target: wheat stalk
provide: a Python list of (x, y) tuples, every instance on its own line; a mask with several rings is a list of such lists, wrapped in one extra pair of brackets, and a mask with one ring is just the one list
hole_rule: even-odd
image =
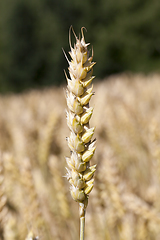
[[(69, 64), (69, 68), (70, 80), (67, 76), (66, 71), (65, 73), (68, 85), (66, 92), (66, 96), (68, 111), (66, 111), (67, 117), (67, 124), (71, 132), (69, 137), (67, 139), (69, 147), (71, 151), (71, 157), (66, 159), (69, 169), (67, 167), (67, 178), (71, 186), (70, 190), (72, 198), (79, 203), (80, 225), (80, 240), (84, 240), (85, 213), (88, 202), (88, 196), (92, 189), (94, 180), (93, 176), (96, 169), (96, 165), (90, 167), (90, 161), (95, 151), (95, 140), (91, 141), (95, 128), (89, 128), (89, 121), (91, 117), (93, 112), (93, 108), (89, 106), (89, 102), (93, 94), (92, 90), (93, 86), (88, 88), (94, 78), (92, 75), (93, 69), (95, 62), (92, 62), (93, 57), (93, 48), (92, 51), (92, 55), (89, 57), (89, 52), (87, 48), (90, 43), (85, 43), (84, 35), (83, 33), (84, 27), (81, 28), (81, 33), (82, 37), (78, 39), (71, 25), (69, 36), (69, 41), (71, 50), (69, 53), (71, 57), (71, 61), (69, 61), (64, 51), (64, 53), (67, 60)], [(74, 48), (72, 48), (71, 43), (71, 28), (76, 40), (76, 44), (74, 44)]]

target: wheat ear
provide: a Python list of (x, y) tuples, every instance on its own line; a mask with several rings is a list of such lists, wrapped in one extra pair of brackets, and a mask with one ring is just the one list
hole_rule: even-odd
[[(94, 78), (92, 75), (95, 62), (92, 62), (93, 56), (93, 48), (92, 50), (92, 54), (90, 57), (87, 47), (90, 43), (85, 43), (84, 35), (83, 33), (84, 27), (81, 28), (81, 34), (82, 36), (78, 39), (71, 25), (69, 35), (69, 41), (71, 50), (69, 53), (71, 57), (71, 61), (69, 61), (64, 51), (64, 53), (67, 60), (69, 64), (69, 68), (70, 80), (67, 76), (66, 71), (65, 73), (68, 85), (66, 92), (66, 96), (68, 111), (66, 111), (67, 117), (67, 124), (71, 132), (69, 137), (67, 139), (68, 145), (71, 151), (71, 157), (66, 157), (67, 164), (69, 168), (67, 168), (67, 178), (71, 186), (70, 190), (72, 198), (79, 203), (80, 225), (80, 240), (84, 239), (85, 212), (88, 202), (88, 196), (92, 189), (94, 180), (93, 176), (96, 169), (96, 165), (90, 166), (90, 161), (94, 154), (95, 150), (95, 140), (91, 141), (95, 128), (89, 128), (89, 121), (91, 117), (93, 112), (93, 108), (89, 106), (89, 102), (93, 94), (92, 90), (94, 86), (88, 87), (91, 83)], [(73, 49), (71, 43), (71, 28), (75, 37), (76, 42)]]

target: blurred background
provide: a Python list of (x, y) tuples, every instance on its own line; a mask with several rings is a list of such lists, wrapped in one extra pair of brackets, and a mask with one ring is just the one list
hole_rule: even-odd
[[(96, 127), (94, 136), (97, 140), (97, 147), (91, 165), (97, 164), (94, 188), (90, 194), (86, 217), (85, 240), (160, 240), (160, 113), (159, 109), (160, 103), (160, 1), (156, 0), (101, 0), (97, 1), (93, 0), (80, 1), (76, 0), (0, 0), (0, 240), (32, 240), (39, 236), (39, 240), (72, 240), (79, 239), (79, 222), (78, 203), (71, 198), (68, 181), (64, 177), (66, 173), (66, 163), (65, 156), (69, 157), (70, 153), (66, 140), (70, 133), (67, 126), (65, 113), (66, 103), (64, 90), (66, 83), (63, 68), (67, 71), (68, 65), (63, 53), (62, 47), (68, 55), (69, 47), (69, 29), (72, 24), (77, 36), (82, 26), (86, 26), (85, 40), (90, 43), (94, 50), (94, 59), (97, 63), (94, 67), (94, 74), (96, 78), (93, 83), (95, 93), (90, 102), (90, 106), (94, 107), (93, 115), (90, 122), (91, 127)], [(72, 44), (76, 41), (72, 35)]]
[(62, 52), (62, 46), (67, 53), (69, 51), (68, 36), (69, 28), (72, 24), (77, 35), (83, 25), (87, 28), (86, 41), (91, 43), (94, 47), (94, 58), (97, 63), (95, 67), (95, 75), (102, 79), (109, 75), (126, 71), (133, 72), (142, 72), (146, 73), (155, 71), (159, 71), (160, 61), (160, 33), (159, 29), (160, 19), (160, 2), (156, 0), (151, 1), (147, 0), (136, 0), (132, 1), (124, 0), (101, 0), (97, 1), (93, 0), (82, 1), (74, 0), (14, 0), (2, 0), (0, 3), (0, 93), (11, 92), (20, 92), (26, 89), (54, 85), (59, 85), (65, 82), (63, 69), (68, 67)]

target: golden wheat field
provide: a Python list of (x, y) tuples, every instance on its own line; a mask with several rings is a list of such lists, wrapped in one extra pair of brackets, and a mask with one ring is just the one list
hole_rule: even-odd
[[(96, 126), (95, 135), (97, 142), (97, 147), (92, 163), (97, 165), (94, 188), (90, 195), (86, 216), (85, 239), (100, 240), (160, 240), (160, 106), (160, 76), (156, 74), (144, 76), (140, 74), (135, 75), (123, 74), (115, 76), (103, 81), (94, 83), (94, 95), (91, 101), (94, 110), (90, 125)], [(64, 177), (66, 173), (66, 164), (65, 157), (70, 154), (66, 141), (69, 131), (67, 126), (65, 112), (66, 104), (64, 88), (53, 88), (42, 90), (34, 90), (21, 94), (4, 96), (0, 96), (0, 240), (28, 240), (32, 239), (47, 240), (74, 240), (79, 238), (79, 223), (78, 204), (70, 197), (68, 180)], [(33, 233), (32, 238), (26, 235)]]

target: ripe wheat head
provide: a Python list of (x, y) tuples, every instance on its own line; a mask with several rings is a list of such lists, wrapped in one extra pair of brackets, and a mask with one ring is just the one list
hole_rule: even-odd
[[(67, 124), (71, 132), (67, 140), (71, 153), (71, 157), (67, 157), (66, 160), (69, 168), (67, 168), (67, 178), (70, 184), (70, 190), (72, 198), (79, 203), (80, 208), (80, 218), (82, 221), (84, 226), (85, 211), (88, 203), (88, 196), (92, 189), (94, 180), (93, 176), (96, 169), (96, 165), (90, 166), (90, 161), (94, 154), (95, 150), (95, 140), (91, 140), (94, 133), (95, 127), (90, 128), (89, 121), (92, 115), (93, 111), (93, 107), (89, 107), (89, 102), (93, 94), (93, 86), (89, 86), (94, 78), (92, 75), (95, 62), (92, 62), (93, 56), (93, 48), (91, 57), (87, 48), (89, 44), (85, 42), (83, 30), (84, 30), (84, 27), (81, 28), (81, 33), (82, 37), (78, 39), (71, 26), (69, 36), (69, 41), (71, 50), (69, 53), (71, 57), (71, 61), (69, 61), (64, 51), (66, 57), (69, 64), (69, 70), (70, 80), (68, 77), (65, 71), (65, 73), (68, 85), (67, 84), (66, 96), (68, 111), (66, 111), (67, 119)], [(72, 28), (76, 41), (73, 49), (71, 42), (71, 30)], [(82, 235), (84, 235), (84, 230), (80, 229), (83, 231)]]

